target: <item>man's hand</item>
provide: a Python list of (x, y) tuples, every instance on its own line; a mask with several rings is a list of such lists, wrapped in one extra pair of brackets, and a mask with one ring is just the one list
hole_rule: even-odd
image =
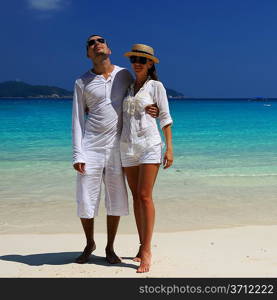
[(75, 170), (84, 175), (85, 173), (85, 163), (75, 163), (73, 166)]
[(157, 104), (152, 104), (145, 107), (146, 114), (147, 113), (154, 118), (157, 118), (159, 115), (159, 107), (158, 109)]

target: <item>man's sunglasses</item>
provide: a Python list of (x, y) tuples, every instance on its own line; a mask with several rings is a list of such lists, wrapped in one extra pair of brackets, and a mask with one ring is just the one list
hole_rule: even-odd
[(130, 56), (130, 60), (131, 64), (137, 63), (142, 64), (146, 64), (147, 60), (147, 59), (146, 57), (134, 56)]
[(93, 39), (88, 41), (87, 45), (90, 46), (94, 45), (96, 42), (96, 41), (103, 44), (106, 43), (105, 39), (103, 38), (99, 38), (97, 39)]

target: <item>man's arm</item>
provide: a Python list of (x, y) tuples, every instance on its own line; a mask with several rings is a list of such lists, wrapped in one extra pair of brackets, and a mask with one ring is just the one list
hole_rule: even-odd
[(160, 112), (158, 107), (156, 103), (154, 104), (152, 104), (145, 107), (145, 111), (154, 118), (160, 117), (159, 116), (159, 112)]
[(73, 102), (72, 111), (72, 134), (73, 156), (73, 164), (74, 168), (81, 173), (84, 173), (85, 161), (85, 156), (83, 151), (83, 147), (82, 143), (84, 134), (85, 116), (85, 106), (83, 94), (83, 90), (77, 80), (76, 80), (74, 88)]

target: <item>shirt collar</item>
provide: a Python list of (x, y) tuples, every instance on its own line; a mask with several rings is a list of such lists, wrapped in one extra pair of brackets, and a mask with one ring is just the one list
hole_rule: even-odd
[[(108, 78), (105, 80), (109, 81), (108, 80), (113, 78), (115, 76), (117, 68), (119, 68), (115, 65), (113, 65), (114, 67)], [(97, 74), (92, 71), (92, 69), (90, 69), (89, 72), (90, 74), (95, 76), (96, 78), (96, 76), (105, 77), (101, 74)]]

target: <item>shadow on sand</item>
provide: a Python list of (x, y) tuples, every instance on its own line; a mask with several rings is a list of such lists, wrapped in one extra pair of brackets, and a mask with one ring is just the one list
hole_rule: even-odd
[[(9, 255), (0, 256), (0, 260), (9, 261), (21, 263), (31, 266), (52, 265), (63, 265), (67, 264), (74, 263), (76, 257), (80, 255), (80, 252), (60, 252), (56, 253), (44, 253), (40, 254), (22, 255), (13, 254)], [(118, 264), (111, 264), (106, 261), (105, 257), (97, 256), (92, 254), (88, 263), (86, 264), (92, 264), (105, 266), (112, 267), (125, 267), (130, 268), (137, 269), (137, 265), (122, 262)], [(127, 259), (126, 257), (122, 259)]]

